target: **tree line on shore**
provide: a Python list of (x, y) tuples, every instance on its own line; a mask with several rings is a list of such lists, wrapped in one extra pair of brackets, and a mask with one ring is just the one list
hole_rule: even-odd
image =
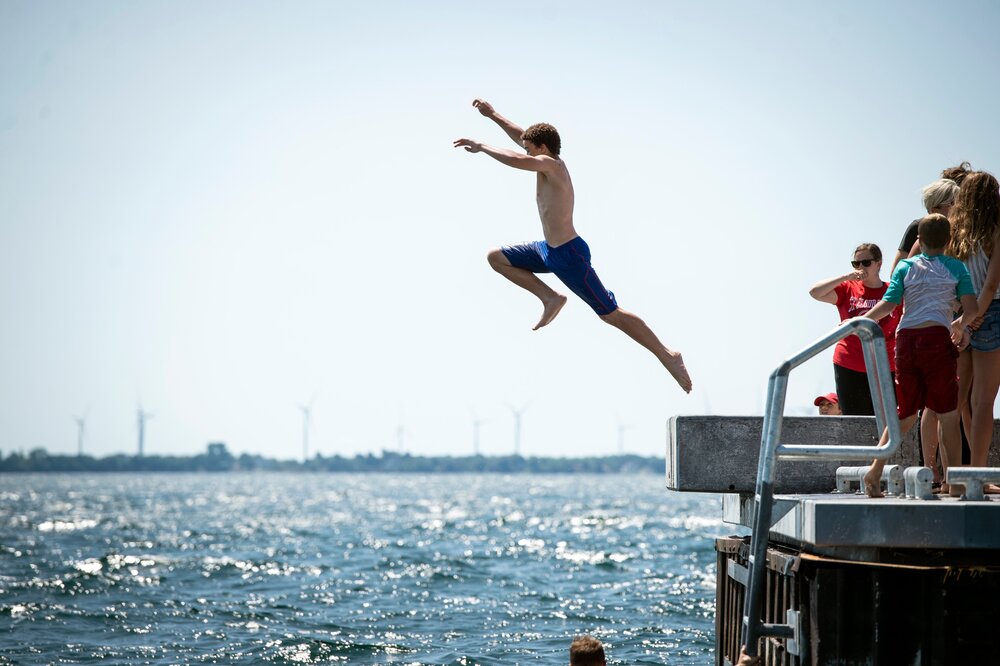
[(384, 450), (380, 455), (366, 454), (352, 457), (318, 455), (306, 461), (280, 460), (246, 453), (236, 456), (229, 453), (224, 445), (213, 444), (206, 453), (190, 456), (137, 456), (120, 454), (97, 458), (87, 455), (49, 455), (45, 449), (35, 449), (26, 454), (16, 451), (0, 457), (0, 472), (213, 472), (268, 471), (349, 473), (380, 472), (405, 473), (454, 473), (473, 472), (496, 473), (631, 473), (640, 472), (661, 473), (665, 470), (663, 458), (632, 455), (619, 455), (603, 457), (562, 458), (524, 457), (518, 455), (498, 456), (420, 456)]

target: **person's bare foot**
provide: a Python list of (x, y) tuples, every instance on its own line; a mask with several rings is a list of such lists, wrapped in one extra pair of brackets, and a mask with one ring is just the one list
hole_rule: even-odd
[(567, 297), (557, 293), (552, 299), (543, 302), (544, 307), (542, 315), (538, 322), (531, 330), (536, 330), (550, 323), (560, 311), (567, 301)]
[(881, 470), (870, 469), (863, 477), (865, 491), (868, 497), (873, 498), (882, 498), (884, 496), (881, 490)]
[(669, 352), (666, 360), (662, 361), (665, 367), (679, 385), (686, 393), (690, 393), (692, 389), (692, 382), (684, 364), (682, 356), (679, 352)]
[[(965, 484), (950, 484), (947, 491), (949, 497), (956, 498), (960, 498), (964, 496), (965, 492)], [(943, 486), (949, 484), (944, 484)]]
[(985, 483), (983, 489), (985, 494), (1000, 494), (1000, 486), (990, 483)]

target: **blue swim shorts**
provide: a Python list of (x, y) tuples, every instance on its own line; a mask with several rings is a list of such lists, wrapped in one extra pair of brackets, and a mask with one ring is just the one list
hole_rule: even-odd
[(501, 251), (514, 267), (525, 269), (533, 273), (553, 273), (574, 293), (590, 306), (599, 315), (608, 315), (619, 307), (613, 293), (605, 288), (591, 265), (591, 253), (588, 245), (580, 236), (556, 247), (549, 246), (546, 242), (541, 241), (501, 247)]
[(981, 352), (987, 352), (1000, 349), (1000, 299), (991, 302), (984, 314), (984, 318), (983, 322), (979, 328), (972, 332), (970, 346), (973, 350)]

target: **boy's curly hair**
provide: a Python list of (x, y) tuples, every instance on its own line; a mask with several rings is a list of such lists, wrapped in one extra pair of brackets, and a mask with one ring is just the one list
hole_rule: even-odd
[(527, 128), (522, 135), (522, 140), (526, 140), (538, 146), (547, 146), (552, 155), (558, 157), (561, 149), (561, 140), (558, 132), (555, 127), (547, 123), (537, 123)]
[(570, 647), (570, 666), (604, 666), (606, 660), (602, 643), (597, 639), (589, 635), (576, 636)]
[(980, 245), (987, 256), (991, 256), (994, 249), (993, 241), (1000, 224), (1000, 187), (996, 178), (987, 172), (975, 172), (965, 177), (949, 217), (952, 229), (952, 238), (948, 253), (964, 262)]

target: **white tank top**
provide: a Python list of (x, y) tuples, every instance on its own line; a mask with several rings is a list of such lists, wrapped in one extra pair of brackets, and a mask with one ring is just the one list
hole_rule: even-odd
[[(964, 262), (970, 273), (974, 289), (978, 295), (982, 293), (988, 268), (989, 259), (984, 253), (981, 244), (976, 249)], [(1000, 288), (998, 288), (996, 293), (993, 295), (993, 299), (1000, 299)], [(994, 248), (994, 252), (1000, 251), (1000, 248)]]

